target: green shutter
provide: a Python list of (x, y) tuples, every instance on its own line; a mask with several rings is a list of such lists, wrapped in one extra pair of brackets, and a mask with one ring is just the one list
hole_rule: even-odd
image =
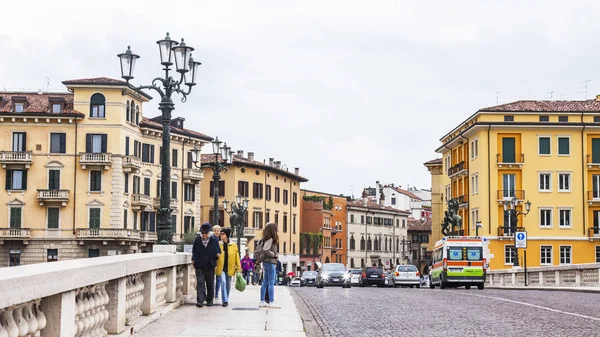
[(592, 163), (600, 163), (600, 138), (592, 138)]
[(21, 213), (22, 209), (19, 207), (13, 207), (11, 208), (10, 209), (10, 228), (12, 228), (16, 229), (21, 228)]
[(90, 208), (89, 211), (89, 228), (100, 228), (100, 208)]
[(502, 162), (505, 163), (515, 163), (515, 138), (510, 137), (512, 138), (502, 138)]
[(540, 137), (539, 140), (539, 154), (542, 155), (550, 155), (551, 153), (550, 142), (550, 138), (548, 137)]
[(59, 215), (59, 209), (57, 208), (48, 208), (48, 228), (52, 228), (56, 229), (60, 227), (58, 225)]
[(570, 139), (565, 137), (558, 139), (558, 154), (561, 155), (569, 155), (570, 153)]
[(177, 221), (175, 220), (177, 220), (177, 216), (176, 215), (172, 215), (171, 218), (173, 233), (177, 233), (176, 226)]

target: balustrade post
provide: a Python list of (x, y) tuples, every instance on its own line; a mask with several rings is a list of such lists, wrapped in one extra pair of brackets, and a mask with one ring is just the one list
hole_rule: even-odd
[(575, 269), (575, 286), (581, 286), (581, 270), (577, 269), (576, 271)]
[(184, 296), (186, 296), (190, 294), (193, 289), (191, 289), (191, 278), (192, 274), (191, 272), (191, 268), (193, 268), (193, 265), (189, 264), (183, 266), (183, 283), (182, 292)]
[(153, 270), (142, 274), (142, 281), (144, 285), (144, 288), (142, 293), (143, 297), (143, 301), (141, 306), (142, 314), (147, 316), (155, 312), (156, 306), (156, 270)]
[(558, 270), (556, 271), (555, 272), (555, 285), (559, 286), (561, 284), (560, 275), (560, 271)]
[(75, 336), (75, 319), (77, 314), (76, 301), (76, 292), (74, 290), (44, 298), (41, 302), (41, 307), (42, 311), (45, 315), (47, 322), (46, 326), (42, 332), (42, 336), (71, 337)]
[(516, 286), (517, 284), (517, 274), (516, 272), (512, 272), (511, 279), (512, 277), (512, 286)]
[(121, 332), (125, 329), (126, 321), (126, 278), (120, 278), (109, 282), (106, 288), (106, 290), (109, 296), (109, 302), (108, 306), (109, 316), (110, 317), (105, 326), (108, 333), (113, 334), (117, 334)]
[(544, 273), (545, 272), (541, 271), (539, 273), (539, 284), (540, 286), (544, 286), (545, 284), (545, 280)]
[(177, 281), (177, 268), (178, 267), (174, 266), (173, 267), (165, 268), (165, 275), (167, 278), (166, 290), (165, 299), (167, 303), (172, 303), (176, 301), (177, 299), (176, 291)]

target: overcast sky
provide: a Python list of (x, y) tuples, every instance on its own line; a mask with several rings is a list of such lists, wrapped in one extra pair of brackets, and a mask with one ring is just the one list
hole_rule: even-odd
[[(309, 179), (304, 188), (340, 194), (360, 196), (361, 189), (377, 181), (430, 188), (430, 175), (422, 163), (435, 157), (440, 137), (480, 108), (521, 99), (585, 99), (585, 86), (588, 81), (588, 99), (600, 93), (599, 58), (600, 3), (592, 1), (329, 1), (168, 1), (112, 1), (35, 1), (3, 2), (0, 23), (0, 88), (46, 89), (48, 76), (50, 90), (64, 90), (61, 80), (101, 76), (120, 78), (117, 55), (129, 46), (140, 55), (133, 84), (141, 85), (162, 74), (155, 40), (162, 39), (167, 31), (196, 48), (194, 58), (202, 63), (198, 84), (186, 104), (177, 104), (173, 115), (186, 117), (187, 127), (227, 141), (235, 150), (253, 151), (258, 159), (273, 157), (290, 168), (299, 167), (301, 174)], [(143, 110), (147, 117), (158, 115), (156, 99)]]

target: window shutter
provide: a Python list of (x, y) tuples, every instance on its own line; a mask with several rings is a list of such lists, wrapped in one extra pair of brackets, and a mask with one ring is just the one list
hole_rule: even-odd
[(27, 190), (27, 174), (28, 170), (23, 170), (22, 177), (22, 190)]
[(50, 170), (49, 173), (49, 179), (48, 188), (51, 189), (55, 189), (55, 179), (54, 170)]
[(22, 151), (27, 151), (26, 142), (26, 133), (23, 133), (23, 140)]
[(171, 198), (173, 199), (177, 199), (177, 182), (172, 182), (171, 189)]
[[(214, 197), (214, 181), (210, 181), (209, 191), (209, 195), (210, 197)], [(8, 190), (8, 187), (7, 188)]]
[(6, 190), (10, 190), (12, 186), (11, 187), (12, 175), (12, 170), (6, 170)]
[(150, 195), (150, 178), (144, 178), (144, 194), (148, 196)]
[(150, 147), (150, 151), (149, 155), (150, 155), (149, 161), (150, 163), (154, 163), (154, 145), (151, 145)]
[(129, 145), (130, 141), (130, 138), (127, 136), (125, 140), (125, 155), (128, 156), (130, 151), (130, 145), (129, 147), (130, 143)]
[(66, 134), (60, 134), (60, 152), (62, 153), (66, 153)]
[(92, 145), (92, 134), (86, 134), (86, 153), (91, 153)]
[(160, 197), (161, 193), (161, 180), (159, 180), (161, 179), (157, 180), (157, 197)]
[(191, 187), (191, 201), (194, 202), (195, 202), (195, 185), (192, 184)]
[(172, 149), (172, 167), (177, 167), (178, 163), (178, 153), (177, 149)]
[(193, 153), (189, 152), (187, 154), (187, 168), (193, 168), (193, 161), (192, 154)]
[(107, 136), (108, 135), (104, 134), (101, 136), (102, 142), (102, 150), (101, 148), (102, 153), (107, 153)]
[(225, 181), (223, 180), (221, 181), (219, 181), (219, 195), (220, 197), (224, 197), (225, 193)]

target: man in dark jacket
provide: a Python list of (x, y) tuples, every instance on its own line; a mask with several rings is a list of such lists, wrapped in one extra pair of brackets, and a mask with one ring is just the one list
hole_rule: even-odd
[(214, 291), (214, 287), (215, 269), (218, 258), (220, 254), (220, 248), (217, 239), (209, 235), (212, 228), (209, 223), (204, 223), (201, 227), (200, 232), (200, 236), (197, 236), (194, 242), (192, 250), (192, 258), (196, 272), (197, 284), (197, 306), (202, 308), (204, 300), (206, 300), (208, 306), (212, 306), (215, 292)]

